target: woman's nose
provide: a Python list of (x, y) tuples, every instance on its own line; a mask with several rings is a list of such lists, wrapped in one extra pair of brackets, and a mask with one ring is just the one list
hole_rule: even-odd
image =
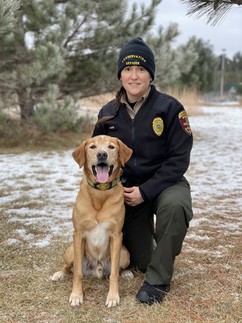
[(136, 70), (132, 70), (131, 73), (131, 78), (137, 78), (138, 74)]

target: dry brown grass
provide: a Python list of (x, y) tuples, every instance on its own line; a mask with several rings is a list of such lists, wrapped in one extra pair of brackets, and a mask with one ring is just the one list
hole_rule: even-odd
[[(201, 98), (199, 94), (196, 90), (189, 90), (183, 89), (185, 90), (167, 89), (166, 93), (173, 96), (179, 100), (185, 106), (188, 113), (189, 114), (196, 113), (197, 108), (200, 106)], [(114, 93), (109, 93), (93, 96), (88, 98), (84, 98), (79, 101), (80, 103), (81, 104), (90, 108), (100, 108), (105, 104), (115, 98), (116, 93), (112, 92)]]
[(25, 131), (19, 134), (10, 138), (3, 138), (5, 137), (0, 138), (0, 145), (1, 153), (12, 152), (16, 153), (26, 151), (32, 150), (39, 151), (46, 151), (61, 150), (76, 147), (81, 144), (80, 143), (91, 135), (91, 131), (87, 132), (77, 133), (72, 132), (58, 133), (42, 134), (26, 135)]
[(190, 115), (198, 115), (202, 113), (200, 107), (202, 104), (201, 96), (200, 95), (196, 89), (192, 90), (193, 89), (186, 90), (188, 89), (179, 90), (172, 88), (174, 89), (169, 89), (167, 90), (167, 94), (171, 95), (181, 102), (185, 108), (189, 116)]
[(111, 92), (109, 93), (108, 93), (97, 95), (90, 97), (83, 98), (79, 100), (79, 102), (80, 104), (89, 108), (95, 108), (100, 109), (102, 106), (115, 98), (116, 94), (115, 92)]
[[(224, 234), (220, 227), (212, 226), (207, 221), (201, 222), (199, 226), (191, 228), (185, 241), (182, 254), (176, 259), (175, 272), (171, 290), (163, 303), (151, 306), (138, 304), (135, 300), (135, 295), (140, 285), (144, 279), (144, 275), (136, 272), (133, 280), (120, 279), (120, 286), (121, 304), (117, 308), (109, 309), (105, 308), (105, 301), (108, 288), (108, 280), (101, 280), (89, 278), (84, 279), (85, 302), (80, 308), (73, 308), (68, 305), (68, 300), (72, 285), (72, 275), (60, 282), (52, 282), (48, 277), (62, 266), (64, 252), (68, 244), (61, 235), (54, 239), (49, 246), (42, 248), (30, 246), (29, 240), (18, 238), (20, 242), (13, 244), (6, 244), (7, 239), (18, 237), (18, 230), (25, 228), (27, 237), (32, 235), (32, 239), (45, 234), (45, 224), (31, 227), (17, 222), (9, 222), (4, 210), (9, 206), (5, 205), (0, 213), (2, 229), (0, 259), (1, 270), (0, 295), (1, 300), (0, 311), (0, 322), (12, 322), (17, 323), (34, 322), (57, 323), (61, 322), (146, 323), (156, 323), (160, 322), (173, 323), (212, 323), (230, 323), (241, 322), (242, 315), (240, 302), (241, 288), (241, 263), (240, 236), (238, 232), (233, 234)], [(218, 214), (210, 214), (204, 209), (204, 218), (209, 218), (211, 222), (217, 221)], [(237, 214), (230, 214), (229, 220), (220, 216), (220, 221), (235, 222)], [(28, 202), (28, 208), (36, 208), (32, 201), (27, 201), (27, 195), (24, 203)], [(198, 239), (204, 235), (208, 235), (210, 239)], [(15, 202), (17, 210), (19, 204)], [(221, 254), (217, 254), (221, 248)]]
[[(173, 88), (174, 89), (167, 89), (166, 93), (170, 95), (171, 95), (177, 99), (183, 104), (187, 111), (189, 115), (194, 114), (192, 115), (201, 113), (200, 109), (199, 111), (199, 107), (202, 103), (201, 101), (201, 97), (199, 94), (197, 90), (188, 89), (181, 90), (177, 90)], [(99, 109), (105, 104), (115, 98), (116, 93), (107, 93), (105, 94), (99, 95), (81, 99), (79, 102), (83, 105), (89, 108), (98, 110)]]
[[(108, 323), (242, 323), (241, 292), (241, 233), (239, 225), (241, 210), (238, 206), (241, 199), (241, 193), (238, 188), (230, 192), (223, 190), (214, 196), (196, 196), (193, 201), (195, 213), (194, 218), (200, 222), (190, 228), (185, 240), (182, 253), (176, 260), (171, 292), (166, 297), (163, 303), (150, 306), (138, 304), (135, 300), (136, 292), (144, 279), (144, 275), (136, 272), (133, 280), (120, 279), (120, 306), (109, 310), (105, 306), (105, 302), (109, 281), (85, 278), (84, 282), (85, 302), (80, 308), (73, 308), (67, 305), (72, 286), (72, 275), (59, 282), (53, 282), (48, 278), (62, 266), (64, 252), (71, 238), (71, 231), (68, 240), (64, 231), (53, 234), (57, 222), (65, 225), (69, 217), (63, 218), (57, 216), (61, 209), (71, 213), (72, 201), (66, 201), (64, 195), (72, 196), (76, 194), (73, 185), (64, 185), (69, 175), (65, 167), (62, 168), (60, 176), (51, 182), (50, 173), (58, 171), (58, 165), (53, 164), (51, 156), (55, 154), (50, 148), (40, 156), (44, 166), (38, 166), (30, 153), (27, 158), (32, 174), (19, 173), (19, 171), (11, 172), (11, 164), (10, 160), (8, 175), (0, 189), (1, 204), (0, 215), (1, 224), (0, 239), (0, 323), (70, 323), (75, 322)], [(206, 173), (211, 165), (207, 161), (203, 168), (199, 167), (201, 161), (198, 153), (191, 163), (190, 174), (194, 186), (203, 185), (203, 191), (211, 185), (215, 185), (214, 178), (207, 180)], [(12, 154), (3, 157), (16, 162), (23, 155), (19, 153), (27, 147), (20, 147), (16, 150), (18, 154), (13, 156), (12, 149), (6, 150)], [(32, 154), (38, 156), (40, 148), (44, 149), (45, 145), (33, 146)], [(206, 140), (206, 136), (202, 133), (194, 137), (197, 142)], [(47, 245), (43, 247), (35, 246), (35, 241), (47, 241)], [(35, 200), (32, 194), (33, 189), (41, 189)], [(74, 146), (76, 140), (70, 136), (66, 142)], [(42, 215), (42, 211), (49, 212), (49, 217)], [(62, 163), (62, 152), (60, 152), (58, 161)], [(45, 191), (51, 185), (51, 192)], [(21, 163), (16, 169), (21, 169)], [(217, 167), (224, 167), (218, 163)], [(53, 220), (53, 226), (49, 225)]]
[[(226, 323), (240, 322), (241, 312), (239, 301), (240, 288), (238, 281), (239, 275), (238, 258), (238, 250), (233, 250), (231, 255), (223, 258), (220, 263), (208, 253), (201, 256), (185, 250), (176, 263), (176, 272), (172, 289), (163, 304), (150, 307), (136, 303), (134, 296), (144, 278), (142, 274), (136, 273), (134, 280), (126, 281), (122, 279), (120, 284), (121, 302), (120, 306), (111, 310), (106, 308), (104, 304), (108, 287), (108, 280), (84, 279), (85, 303), (79, 308), (71, 308), (68, 304), (68, 300), (71, 290), (71, 276), (65, 280), (57, 283), (50, 282), (48, 278), (62, 263), (62, 257), (66, 244), (60, 240), (43, 249), (13, 246), (1, 249), (1, 307), (0, 322), (7, 322), (117, 322), (128, 323), (135, 322), (165, 322), (169, 323), (180, 322), (209, 322)], [(207, 246), (197, 244), (197, 248), (201, 249)], [(7, 228), (12, 231), (17, 228)]]
[[(97, 114), (100, 108), (115, 97), (116, 93), (108, 93), (85, 98), (79, 100), (80, 105), (85, 108), (82, 112), (83, 116), (91, 116), (92, 120), (85, 125), (82, 134), (72, 132), (58, 133), (42, 134), (35, 126), (26, 124), (26, 127), (21, 126), (19, 120), (14, 120), (14, 124), (8, 130), (8, 135), (0, 137), (0, 147), (2, 151), (15, 151), (30, 150), (37, 149), (35, 150), (57, 149), (68, 148), (77, 146), (84, 139), (91, 135), (93, 128), (93, 124), (96, 120)], [(179, 91), (171, 89), (166, 92), (175, 97), (184, 105), (189, 115), (195, 115), (203, 113), (199, 110), (200, 100), (198, 93), (196, 91), (188, 90)]]

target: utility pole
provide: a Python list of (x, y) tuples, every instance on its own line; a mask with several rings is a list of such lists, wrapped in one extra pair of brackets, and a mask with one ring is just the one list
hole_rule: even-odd
[(224, 95), (224, 79), (225, 63), (225, 49), (223, 49), (223, 52), (221, 56), (221, 73), (220, 88), (220, 97), (222, 98)]

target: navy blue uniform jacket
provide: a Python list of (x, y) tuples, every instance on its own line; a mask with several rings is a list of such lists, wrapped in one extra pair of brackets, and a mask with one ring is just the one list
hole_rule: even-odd
[[(125, 186), (139, 186), (141, 194), (144, 200), (152, 200), (158, 196), (163, 190), (176, 183), (182, 178), (189, 165), (193, 139), (187, 116), (183, 106), (174, 98), (168, 95), (161, 93), (152, 85), (148, 96), (132, 121), (124, 103), (118, 110), (116, 106), (116, 99), (112, 100), (101, 109), (98, 115), (98, 121), (94, 129), (93, 136), (99, 135), (103, 134), (118, 138), (133, 150), (132, 158), (126, 164), (123, 171), (122, 180)], [(108, 116), (113, 117), (108, 120), (102, 122), (100, 119)]]

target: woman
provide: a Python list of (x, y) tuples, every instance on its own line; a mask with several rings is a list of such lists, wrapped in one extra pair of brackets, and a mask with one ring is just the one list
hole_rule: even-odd
[[(121, 87), (117, 94), (116, 98), (103, 107), (100, 111), (93, 135), (104, 134), (117, 137), (133, 150), (132, 157), (124, 167), (121, 179), (124, 187), (124, 195), (126, 210), (125, 221), (123, 229), (123, 242), (129, 250), (131, 258), (131, 267), (146, 273), (146, 279), (135, 298), (142, 303), (151, 304), (162, 301), (165, 295), (169, 291), (173, 272), (175, 257), (180, 253), (183, 241), (192, 216), (192, 207), (189, 182), (183, 176), (189, 165), (192, 142), (192, 135), (187, 116), (183, 106), (174, 98), (160, 92), (151, 84), (155, 75), (155, 63), (154, 56), (151, 50), (141, 38), (134, 38), (121, 49), (118, 62), (118, 78), (121, 82)], [(154, 213), (156, 217), (154, 230)], [(154, 237), (157, 246), (154, 246)]]

